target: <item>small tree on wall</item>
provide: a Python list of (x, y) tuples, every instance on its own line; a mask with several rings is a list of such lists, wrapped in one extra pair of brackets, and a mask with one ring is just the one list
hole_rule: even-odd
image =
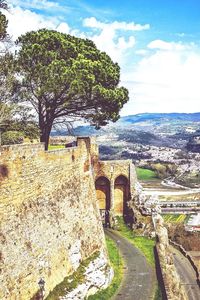
[(123, 87), (118, 87), (119, 83), (120, 71), (118, 64), (114, 63), (107, 54), (98, 50), (93, 42), (87, 39), (83, 39), (50, 30), (42, 29), (42, 30), (30, 32), (20, 37), (17, 42), (20, 49), (16, 55), (17, 69), (21, 81), (19, 87), (19, 93), (18, 97), (23, 101), (27, 101), (31, 103), (38, 115), (40, 131), (40, 138), (41, 142), (45, 142), (45, 147), (47, 150), (49, 137), (53, 125), (54, 125), (62, 119), (77, 118), (84, 118), (97, 128), (107, 124), (109, 120), (116, 121), (119, 117), (119, 111), (128, 100), (128, 91)]

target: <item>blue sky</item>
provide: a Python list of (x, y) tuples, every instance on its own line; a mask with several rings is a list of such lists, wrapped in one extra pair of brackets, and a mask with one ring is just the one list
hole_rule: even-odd
[(127, 87), (130, 93), (130, 102), (122, 109), (122, 115), (146, 112), (193, 112), (200, 111), (200, 91), (199, 87), (200, 69), (200, 0), (137, 0), (127, 1), (111, 0), (107, 1), (75, 0), (59, 0), (55, 1), (47, 0), (13, 0), (9, 1), (11, 9), (7, 16), (9, 20), (9, 33), (15, 38), (26, 31), (39, 29), (44, 27), (72, 34), (80, 37), (92, 39), (100, 50), (106, 51), (121, 67), (121, 84)]

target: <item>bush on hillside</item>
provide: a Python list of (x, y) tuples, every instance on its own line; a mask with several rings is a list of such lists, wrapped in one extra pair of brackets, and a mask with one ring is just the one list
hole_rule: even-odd
[(18, 131), (7, 131), (2, 134), (2, 145), (4, 145), (19, 144), (23, 143), (24, 138), (24, 134), (22, 132)]

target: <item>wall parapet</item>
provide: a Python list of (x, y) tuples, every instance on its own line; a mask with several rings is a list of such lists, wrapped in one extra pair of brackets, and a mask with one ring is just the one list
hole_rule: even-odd
[(132, 163), (132, 160), (129, 159), (125, 160), (99, 160), (99, 163), (103, 162), (101, 163), (115, 164), (119, 164), (117, 163), (122, 164), (128, 164)]
[(9, 149), (10, 151), (11, 149), (16, 150), (26, 148), (42, 149), (44, 150), (44, 143), (37, 143), (35, 144), (20, 144), (6, 145), (2, 145), (0, 146), (0, 150), (1, 152)]

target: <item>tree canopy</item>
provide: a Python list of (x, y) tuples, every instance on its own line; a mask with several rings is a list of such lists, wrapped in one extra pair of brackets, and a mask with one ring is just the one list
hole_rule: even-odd
[(0, 15), (0, 146), (1, 144), (1, 132), (2, 134), (2, 140), (3, 144), (8, 143), (12, 143), (22, 141), (21, 136), (26, 137), (30, 140), (37, 138), (39, 133), (38, 128), (33, 117), (30, 112), (30, 110), (27, 106), (19, 105), (16, 103), (16, 94), (18, 85), (18, 81), (15, 75), (15, 65), (12, 53), (8, 51), (11, 45), (11, 41), (7, 33), (7, 28), (8, 22), (5, 16), (2, 12), (8, 9), (7, 1), (3, 0), (0, 0)]
[[(5, 101), (7, 101), (11, 94), (10, 93), (11, 86), (13, 85), (14, 74), (13, 63), (13, 59), (12, 54), (9, 53), (6, 48), (6, 45), (9, 40), (8, 38), (7, 29), (8, 22), (5, 15), (0, 11), (0, 104)], [(6, 1), (2, 0), (0, 0), (0, 10), (8, 10), (8, 6)], [(3, 104), (0, 106), (3, 107)], [(1, 113), (1, 109), (0, 107), (0, 111)]]
[[(12, 115), (13, 109), (4, 102), (7, 98), (8, 88), (7, 90), (8, 85), (7, 74), (8, 76), (8, 71), (9, 67), (7, 70), (8, 62), (9, 60), (7, 55), (3, 55), (4, 51), (2, 46), (6, 39), (7, 35), (7, 28), (8, 22), (5, 15), (0, 11), (0, 53), (2, 54), (0, 57), (0, 136), (1, 134), (1, 128), (7, 124), (8, 119), (10, 119)], [(8, 8), (6, 1), (2, 0), (0, 0), (0, 10), (7, 10)], [(0, 138), (0, 146), (1, 144), (1, 136)]]
[(49, 135), (53, 125), (64, 119), (77, 118), (84, 118), (97, 128), (101, 127), (110, 121), (116, 121), (119, 117), (119, 111), (128, 100), (128, 92), (126, 88), (118, 86), (120, 78), (120, 69), (117, 63), (113, 63), (111, 59), (106, 53), (99, 51), (91, 40), (79, 38), (51, 30), (41, 29), (43, 30), (29, 32), (19, 38), (17, 44), (20, 49), (16, 55), (18, 78), (20, 78), (19, 97), (22, 101), (29, 101), (37, 112), (39, 117), (39, 125), (41, 133), (41, 141), (45, 143), (46, 149), (48, 146)]
[[(5, 15), (0, 11), (0, 41), (4, 41), (6, 39), (7, 35), (7, 28), (8, 22)], [(7, 5), (6, 1), (2, 0), (0, 0), (0, 9), (6, 10), (8, 9), (8, 5)]]

